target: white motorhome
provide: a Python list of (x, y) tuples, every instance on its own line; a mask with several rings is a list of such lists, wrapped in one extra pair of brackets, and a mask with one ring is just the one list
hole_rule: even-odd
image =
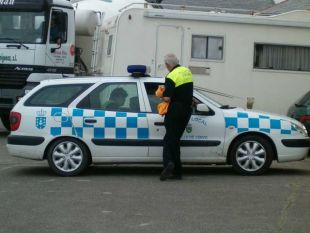
[(249, 106), (253, 104), (253, 108), (277, 113), (286, 114), (289, 105), (310, 89), (310, 11), (294, 11), (279, 15), (267, 16), (195, 11), (183, 9), (132, 9), (125, 9), (118, 15), (104, 22), (101, 32), (103, 47), (97, 58), (96, 71), (107, 75), (127, 75), (126, 64), (143, 64), (151, 66), (151, 76), (164, 76), (167, 72), (163, 63), (163, 58), (166, 53), (173, 52), (180, 58), (180, 63), (191, 68), (194, 75), (195, 85), (240, 97), (246, 100)]

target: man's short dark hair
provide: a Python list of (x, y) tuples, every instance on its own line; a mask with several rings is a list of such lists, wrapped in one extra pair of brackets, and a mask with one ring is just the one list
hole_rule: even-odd
[(112, 91), (110, 95), (110, 99), (114, 99), (120, 96), (125, 97), (125, 99), (128, 95), (127, 93), (123, 88), (119, 87), (117, 88), (116, 88)]

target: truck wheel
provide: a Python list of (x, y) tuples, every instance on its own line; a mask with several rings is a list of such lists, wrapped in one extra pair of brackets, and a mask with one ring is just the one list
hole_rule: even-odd
[(48, 150), (47, 155), (48, 163), (51, 169), (57, 174), (63, 176), (74, 176), (79, 174), (87, 168), (89, 164), (89, 156), (90, 156), (86, 147), (83, 143), (76, 139), (72, 138), (61, 138), (52, 143)]
[(5, 114), (6, 115), (1, 115), (1, 119), (2, 123), (7, 130), (10, 131), (10, 124), (9, 115)]
[(272, 162), (273, 158), (273, 150), (270, 142), (263, 138), (259, 136), (255, 135), (249, 135), (243, 137), (239, 139), (233, 144), (230, 156), (231, 156), (232, 160), (232, 164), (235, 171), (240, 174), (245, 175), (260, 175), (264, 173), (270, 166)]

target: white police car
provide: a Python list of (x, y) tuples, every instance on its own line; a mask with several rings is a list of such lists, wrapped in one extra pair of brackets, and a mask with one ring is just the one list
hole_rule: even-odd
[[(68, 176), (76, 175), (84, 170), (92, 163), (158, 163), (162, 161), (162, 140), (165, 133), (164, 118), (157, 114), (156, 106), (160, 100), (154, 94), (159, 84), (163, 83), (165, 79), (145, 77), (140, 78), (126, 77), (87, 77), (70, 79), (44, 81), (20, 100), (11, 112), (11, 130), (7, 145), (10, 155), (39, 160), (47, 159), (51, 169), (59, 175)], [(255, 175), (264, 173), (269, 167), (273, 160), (280, 162), (303, 160), (307, 154), (310, 143), (305, 127), (295, 120), (287, 117), (223, 106), (210, 99), (202, 89), (195, 89), (194, 93), (195, 107), (189, 123), (183, 135), (181, 154), (183, 163), (198, 164), (231, 164), (236, 171), (242, 174)], [(120, 96), (122, 100), (112, 100)]]

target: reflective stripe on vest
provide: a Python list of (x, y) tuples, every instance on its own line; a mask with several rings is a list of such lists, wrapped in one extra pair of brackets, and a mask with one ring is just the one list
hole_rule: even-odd
[(175, 83), (175, 87), (177, 87), (184, 84), (193, 82), (192, 75), (191, 71), (188, 68), (180, 66), (180, 67), (175, 68), (172, 72), (169, 73), (166, 77), (170, 79)]

